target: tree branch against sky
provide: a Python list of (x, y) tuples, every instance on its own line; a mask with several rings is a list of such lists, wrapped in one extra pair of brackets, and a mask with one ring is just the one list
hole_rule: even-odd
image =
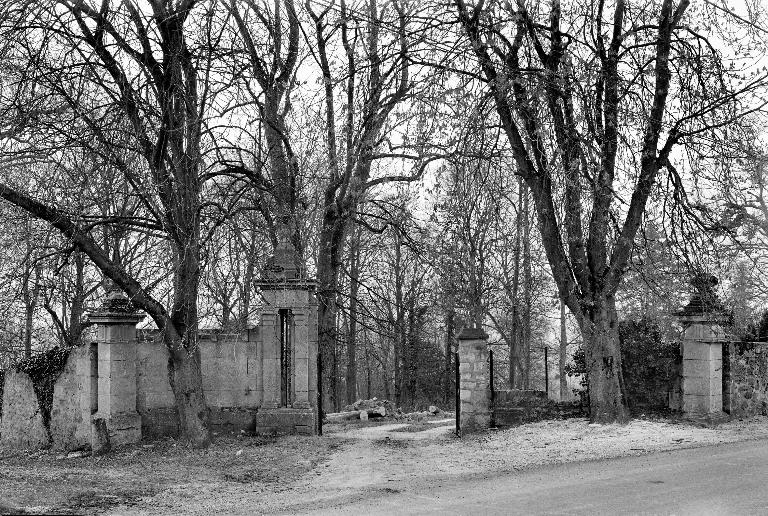
[(723, 57), (710, 45), (702, 45), (699, 36), (688, 27), (687, 2), (627, 2), (620, 0), (609, 6), (600, 1), (579, 6), (557, 1), (546, 5), (519, 0), (515, 5), (486, 5), (481, 1), (473, 5), (457, 0), (458, 17), (484, 77), (517, 164), (515, 172), (524, 178), (533, 195), (545, 250), (562, 299), (577, 318), (585, 341), (593, 419), (600, 421), (625, 420), (628, 415), (623, 397), (615, 297), (634, 247), (634, 242), (647, 203), (661, 172), (675, 159), (673, 148), (695, 144), (695, 136), (728, 125), (742, 110), (737, 102), (765, 84), (765, 75), (756, 78), (746, 91), (735, 87), (723, 73)]

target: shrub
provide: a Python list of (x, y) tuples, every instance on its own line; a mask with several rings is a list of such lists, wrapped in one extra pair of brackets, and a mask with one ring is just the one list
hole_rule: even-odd
[(679, 368), (682, 359), (678, 342), (664, 342), (661, 330), (656, 322), (644, 318), (637, 321), (622, 321), (619, 326), (619, 331), (625, 389), (628, 405), (634, 410), (647, 409), (656, 410), (668, 408), (668, 392), (679, 373)]
[[(656, 322), (644, 318), (637, 321), (622, 321), (619, 325), (619, 333), (625, 396), (631, 410), (665, 410), (668, 406), (668, 392), (679, 373), (679, 368), (682, 360), (678, 342), (664, 342), (661, 330)], [(573, 364), (568, 364), (566, 371), (569, 376), (582, 376), (581, 384), (583, 389), (573, 391), (579, 395), (582, 403), (588, 406), (589, 394), (589, 385), (584, 350), (580, 348), (573, 353)]]

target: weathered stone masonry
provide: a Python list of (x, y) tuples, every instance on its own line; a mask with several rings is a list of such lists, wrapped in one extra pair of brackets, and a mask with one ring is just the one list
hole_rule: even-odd
[(768, 415), (768, 342), (746, 343), (738, 343), (730, 342), (724, 348), (725, 358), (724, 362), (723, 401), (724, 410), (733, 417), (743, 417), (755, 415)]
[(460, 424), (462, 433), (469, 433), (489, 428), (491, 409), (490, 404), (488, 335), (479, 328), (467, 328), (463, 329), (457, 338), (458, 346), (460, 381)]

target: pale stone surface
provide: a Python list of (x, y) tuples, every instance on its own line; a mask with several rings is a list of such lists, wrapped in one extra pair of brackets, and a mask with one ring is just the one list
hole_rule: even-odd
[(681, 349), (683, 357), (682, 380), (682, 411), (690, 416), (719, 416), (722, 412), (723, 407), (722, 384), (722, 348), (727, 336), (717, 319), (704, 315), (697, 316), (687, 316), (682, 319), (688, 324), (685, 330)]
[(459, 367), (460, 375), (460, 423), (462, 433), (468, 433), (488, 428), (490, 421), (490, 392), (488, 378), (488, 358), (487, 335), (476, 329), (462, 331), (458, 338)]
[(92, 422), (91, 431), (91, 449), (94, 456), (102, 455), (110, 451), (111, 447), (109, 434), (105, 420), (101, 418), (94, 418)]
[(91, 374), (91, 367), (92, 353), (91, 347), (86, 345), (73, 349), (70, 353), (64, 369), (55, 383), (54, 387), (50, 426), (51, 435), (54, 449), (67, 451), (78, 449), (91, 443), (91, 424), (92, 402), (91, 391), (92, 387)]
[(3, 410), (3, 416), (0, 422), (0, 444), (17, 449), (31, 449), (45, 447), (50, 444), (50, 437), (44, 425), (42, 416), (34, 389), (33, 382), (27, 374), (11, 370), (6, 372), (2, 402)]
[(714, 345), (709, 342), (694, 341), (686, 340), (685, 343), (683, 353), (684, 359), (693, 360), (722, 360), (722, 345)]

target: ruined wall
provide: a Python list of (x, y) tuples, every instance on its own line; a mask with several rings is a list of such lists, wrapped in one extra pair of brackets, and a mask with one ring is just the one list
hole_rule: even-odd
[[(257, 344), (259, 333), (256, 328), (239, 334), (228, 334), (217, 331), (201, 331), (199, 340), (203, 386), (207, 403), (211, 411), (211, 422), (215, 431), (234, 431), (251, 427), (256, 409), (261, 404), (263, 392), (260, 373), (261, 347)], [(140, 331), (137, 352), (137, 412), (142, 416), (142, 434), (148, 436), (178, 435), (178, 418), (168, 377), (168, 353), (157, 331)]]
[(750, 416), (759, 414), (768, 415), (768, 343), (759, 342), (757, 343), (730, 343), (724, 347), (724, 365), (727, 364), (724, 369), (724, 410), (732, 416), (739, 417)]
[(3, 407), (3, 416), (0, 422), (0, 445), (21, 449), (30, 449), (46, 447), (50, 442), (50, 437), (44, 424), (42, 415), (32, 381), (28, 375), (11, 369), (5, 373), (2, 403)]
[(74, 349), (70, 352), (64, 370), (54, 384), (53, 399), (51, 411), (50, 430), (53, 442), (53, 448), (63, 450), (73, 450), (90, 445), (91, 435), (91, 415), (96, 410), (97, 402), (95, 395), (96, 359), (96, 346), (86, 345)]

